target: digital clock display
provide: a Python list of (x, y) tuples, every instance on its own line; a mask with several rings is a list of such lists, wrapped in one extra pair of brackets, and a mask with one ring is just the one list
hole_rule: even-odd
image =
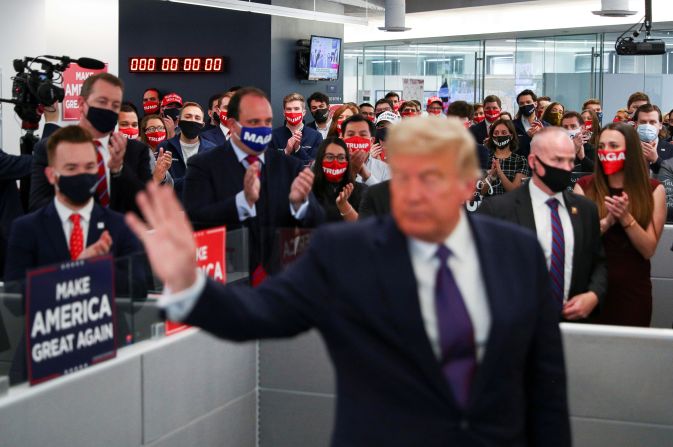
[(226, 60), (222, 57), (129, 57), (129, 73), (224, 73)]

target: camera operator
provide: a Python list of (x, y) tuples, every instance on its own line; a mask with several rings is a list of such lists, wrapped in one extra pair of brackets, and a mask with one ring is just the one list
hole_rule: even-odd
[[(83, 83), (79, 100), (80, 126), (92, 134), (95, 140), (98, 151), (98, 172), (99, 178), (96, 188), (96, 199), (101, 206), (120, 212), (136, 210), (135, 196), (151, 178), (148, 150), (143, 143), (134, 140), (130, 140), (122, 133), (113, 131), (117, 123), (122, 103), (123, 85), (120, 79), (110, 73), (100, 73), (90, 77)], [(47, 204), (54, 197), (54, 188), (47, 180), (44, 172), (47, 165), (46, 144), (44, 137), (35, 147), (31, 178), (29, 209), (33, 211)]]

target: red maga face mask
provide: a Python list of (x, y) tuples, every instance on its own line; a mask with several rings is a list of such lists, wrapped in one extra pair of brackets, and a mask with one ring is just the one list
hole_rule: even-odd
[(366, 152), (369, 152), (371, 148), (371, 140), (372, 139), (358, 136), (354, 136), (349, 138), (343, 139), (349, 149), (350, 152), (353, 152), (357, 150), (362, 150)]
[(159, 102), (157, 101), (147, 101), (143, 102), (143, 108), (144, 112), (146, 115), (159, 113)]
[(299, 112), (285, 112), (285, 118), (288, 124), (293, 125), (291, 126), (296, 126), (302, 122), (303, 117), (303, 113)]
[(220, 123), (224, 124), (226, 121), (228, 116), (228, 112), (226, 110), (224, 111), (220, 111), (219, 114)]
[(485, 118), (489, 123), (493, 123), (494, 122), (499, 118), (501, 114), (501, 110), (487, 110), (484, 112)]
[(139, 135), (139, 129), (137, 128), (133, 128), (129, 127), (131, 128), (121, 128), (120, 127), (119, 132), (123, 134), (129, 139), (137, 139)]
[(611, 175), (615, 173), (620, 172), (624, 168), (626, 149), (616, 150), (599, 150), (597, 151), (599, 160), (601, 163), (603, 171), (606, 175)]
[(160, 143), (166, 139), (166, 132), (164, 131), (157, 131), (155, 132), (150, 132), (145, 134), (147, 138), (149, 144), (152, 148), (156, 148)]
[(348, 163), (347, 161), (340, 162), (336, 159), (330, 162), (323, 160), (322, 165), (323, 171), (327, 180), (333, 183), (337, 183), (341, 181), (347, 171)]

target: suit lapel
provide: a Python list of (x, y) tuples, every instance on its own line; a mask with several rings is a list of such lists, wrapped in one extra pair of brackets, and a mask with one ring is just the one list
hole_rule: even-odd
[(471, 390), (468, 407), (478, 400), (480, 394), (484, 391), (490, 375), (495, 373), (498, 368), (498, 360), (501, 354), (501, 349), (502, 340), (506, 338), (503, 333), (504, 329), (503, 321), (507, 319), (502, 318), (513, 311), (508, 306), (507, 287), (503, 287), (501, 281), (494, 281), (502, 276), (499, 263), (503, 260), (501, 256), (493, 256), (493, 252), (497, 252), (498, 240), (489, 228), (478, 222), (468, 214), (469, 221), (479, 258), (483, 281), (486, 291), (491, 319), (491, 323), (484, 356), (481, 362), (478, 366)]
[(530, 187), (528, 183), (522, 187), (515, 190), (517, 207), (516, 205), (515, 208), (519, 225), (532, 229), (535, 233), (536, 227), (532, 205), (532, 201), (530, 195)]
[(94, 204), (91, 214), (89, 224), (87, 235), (87, 241), (86, 243), (87, 247), (98, 241), (101, 235), (106, 228), (103, 210), (98, 204)]
[(414, 274), (406, 238), (399, 230), (391, 217), (385, 217), (383, 228), (375, 239), (376, 267), (376, 274), (383, 291), (382, 298), (384, 302), (383, 309), (389, 310), (395, 328), (394, 335), (398, 337), (400, 349), (405, 349), (438, 392), (451, 402), (455, 402), (449, 386), (441, 371), (440, 365), (433, 351), (425, 329), (421, 312), (416, 279)]
[(578, 263), (583, 253), (578, 253), (578, 248), (583, 246), (583, 227), (579, 210), (575, 198), (570, 192), (564, 190), (563, 194), (568, 213), (572, 224), (574, 238), (573, 257), (571, 280), (569, 292), (572, 292), (573, 285), (575, 284), (575, 277), (579, 267)]
[(70, 258), (70, 253), (63, 228), (63, 225), (57, 212), (53, 201), (51, 201), (45, 209), (45, 216), (47, 221), (45, 226), (45, 230), (48, 236), (48, 238), (57, 256), (58, 259), (69, 260)]

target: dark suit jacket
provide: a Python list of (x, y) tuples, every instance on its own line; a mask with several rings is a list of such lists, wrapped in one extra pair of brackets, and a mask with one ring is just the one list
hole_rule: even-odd
[[(600, 231), (600, 222), (597, 209), (594, 203), (584, 197), (565, 190), (563, 195), (568, 209), (576, 208), (577, 213), (568, 212), (572, 223), (574, 237), (573, 262), (569, 297), (590, 291), (596, 293), (599, 299), (599, 304), (595, 311), (599, 309), (607, 289), (607, 269)], [(529, 182), (521, 187), (503, 195), (491, 197), (483, 201), (477, 212), (511, 222), (522, 226), (535, 232), (536, 228), (529, 188)]]
[(308, 251), (285, 271), (254, 289), (237, 286), (226, 287), (208, 280), (204, 292), (185, 321), (227, 339), (240, 340), (294, 336), (315, 327), (321, 332), (336, 371), (337, 385), (336, 421), (331, 444), (336, 447), (384, 446), (463, 447), (570, 446), (570, 439), (564, 363), (557, 310), (552, 302), (547, 270), (539, 244), (529, 232), (484, 216), (469, 217), (485, 282), (492, 323), (483, 360), (478, 364), (466, 410), (459, 408), (429, 343), (421, 314), (417, 286), (405, 236), (399, 231), (391, 217), (368, 219), (355, 223), (328, 225), (315, 232)]
[[(522, 123), (520, 118), (515, 117), (513, 120), (514, 125), (517, 132), (518, 142), (518, 146), (517, 153), (525, 158), (527, 158), (530, 152), (530, 147), (531, 139), (528, 135)], [(548, 127), (551, 125), (545, 121), (542, 122), (543, 127)]]
[(42, 139), (46, 139), (57, 130), (61, 128), (60, 127), (59, 125), (55, 123), (45, 123), (42, 134)]
[(485, 140), (488, 136), (487, 124), (485, 120), (472, 126), (468, 128), (470, 132), (474, 137), (477, 144), (483, 144)]
[[(184, 182), (187, 170), (179, 140), (181, 136), (177, 135), (176, 136), (159, 144), (157, 150), (161, 148), (172, 153), (173, 161), (169, 170), (174, 182), (174, 189), (178, 197), (181, 198), (184, 190)], [(197, 154), (200, 154), (212, 149), (217, 146), (212, 141), (204, 139), (201, 135), (200, 143)]]
[(358, 211), (360, 220), (361, 219), (374, 216), (383, 216), (390, 213), (390, 194), (389, 185), (390, 181), (386, 180), (370, 187), (365, 191)]
[(215, 146), (221, 146), (226, 142), (226, 138), (220, 127), (214, 127), (207, 131), (201, 132), (200, 136), (202, 140), (207, 140)]
[(658, 141), (657, 150), (658, 158), (655, 163), (650, 164), (650, 168), (654, 174), (658, 174), (661, 167), (662, 162), (673, 157), (673, 144), (667, 142), (663, 139), (660, 138)]
[(312, 193), (309, 197), (309, 207), (303, 221), (298, 221), (291, 215), (289, 197), (292, 182), (304, 167), (300, 161), (275, 150), (267, 149), (265, 153), (265, 162), (262, 168), (260, 197), (256, 205), (256, 217), (240, 222), (235, 200), (236, 194), (243, 190), (244, 167), (238, 160), (230, 142), (224, 145), (194, 156), (189, 160), (183, 195), (184, 204), (190, 218), (196, 228), (206, 228), (226, 225), (228, 230), (245, 227), (251, 231), (251, 266), (258, 265), (272, 249), (275, 229), (295, 227), (313, 227), (325, 221), (324, 211)]
[[(300, 144), (300, 148), (291, 155), (301, 160), (304, 165), (308, 165), (316, 157), (318, 148), (323, 140), (322, 135), (316, 130), (305, 125), (302, 131), (302, 138)], [(271, 143), (269, 145), (269, 149), (280, 151), (284, 150), (292, 134), (289, 128), (284, 125), (273, 130)]]
[[(147, 145), (139, 141), (133, 140), (128, 140), (123, 162), (123, 168), (119, 176), (110, 176), (110, 209), (122, 213), (129, 211), (139, 212), (135, 200), (136, 194), (145, 188), (146, 183), (150, 180), (152, 175), (150, 170), (149, 153)], [(53, 186), (49, 183), (44, 173), (44, 169), (48, 164), (46, 147), (47, 139), (43, 138), (35, 146), (33, 159), (29, 211), (35, 211), (47, 205), (54, 196)]]

